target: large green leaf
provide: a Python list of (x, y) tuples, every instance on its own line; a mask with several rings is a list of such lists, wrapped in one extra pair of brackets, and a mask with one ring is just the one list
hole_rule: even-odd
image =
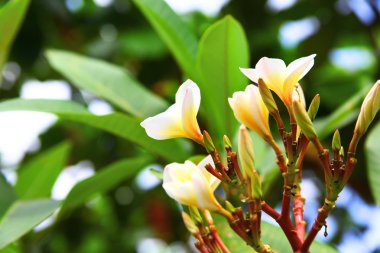
[(29, 0), (11, 0), (6, 5), (0, 8), (0, 37), (1, 35), (0, 44), (0, 74), (4, 64), (7, 59), (10, 48), (12, 43), (16, 36), (20, 26), (23, 20), (23, 18), (27, 10), (29, 4)]
[(0, 217), (4, 216), (3, 215), (11, 205), (17, 198), (17, 196), (14, 190), (11, 185), (8, 184), (8, 183), (2, 174), (0, 172)]
[(29, 231), (53, 213), (59, 206), (59, 202), (48, 199), (41, 199), (43, 200), (23, 201), (16, 201), (10, 208), (4, 216), (0, 222), (0, 250), (6, 246), (19, 238)]
[(120, 113), (113, 113), (101, 116), (94, 115), (88, 112), (82, 107), (74, 102), (42, 99), (34, 100), (14, 99), (0, 103), (0, 111), (9, 111), (20, 110), (46, 112), (53, 113), (60, 117), (60, 118), (82, 123), (98, 128), (116, 135), (132, 142), (138, 144), (148, 151), (160, 156), (161, 156), (170, 161), (183, 161), (189, 156), (188, 151), (178, 140), (167, 140), (157, 141), (147, 136), (144, 129), (140, 125), (140, 120)]
[(137, 157), (139, 158), (128, 159), (124, 159), (116, 162), (102, 169), (93, 176), (82, 181), (75, 185), (75, 186), (70, 192), (64, 201), (63, 201), (60, 213), (61, 215), (66, 212), (82, 204), (87, 201), (92, 197), (99, 193), (103, 193), (113, 188), (128, 178), (133, 176), (151, 161), (151, 159), (147, 157)]
[(58, 176), (65, 165), (70, 151), (71, 145), (67, 142), (63, 142), (44, 152), (35, 157), (34, 159), (23, 165), (19, 168), (18, 180), (15, 186), (15, 189), (18, 195), (22, 199), (32, 199), (45, 197), (49, 197), (53, 186)]
[(171, 51), (176, 60), (181, 67), (190, 77), (195, 78), (196, 74), (195, 65), (196, 60), (197, 40), (195, 36), (183, 22), (163, 0), (132, 0), (135, 4), (142, 12), (154, 28)]
[(367, 170), (370, 187), (376, 203), (378, 205), (380, 205), (380, 159), (379, 161), (380, 153), (380, 122), (376, 124), (376, 125), (367, 136), (365, 144), (365, 154), (367, 166)]
[[(274, 251), (281, 253), (289, 253), (293, 252), (288, 241), (283, 232), (279, 227), (271, 224), (267, 222), (263, 221), (261, 225), (262, 231), (261, 237), (264, 244), (269, 244)], [(226, 222), (219, 218), (217, 220), (217, 228), (221, 237), (226, 244), (228, 248), (232, 250), (232, 252), (242, 252), (246, 253), (251, 252), (255, 252), (251, 247), (247, 246), (245, 242), (236, 235)], [(321, 253), (330, 253), (337, 252), (337, 250), (330, 246), (319, 242), (314, 241), (311, 247), (310, 252)]]
[(225, 134), (232, 136), (236, 129), (237, 123), (228, 104), (228, 99), (235, 91), (244, 90), (247, 83), (246, 78), (240, 72), (239, 67), (247, 67), (249, 63), (249, 52), (248, 45), (244, 31), (240, 24), (231, 16), (227, 16), (209, 27), (203, 35), (199, 44), (197, 60), (197, 68), (199, 72), (201, 80), (199, 84), (202, 92), (203, 104), (206, 110), (209, 121), (216, 132), (217, 136), (221, 136)]
[(70, 52), (58, 50), (48, 50), (46, 54), (48, 60), (55, 70), (59, 72), (75, 85), (80, 88), (88, 91), (115, 104), (127, 112), (139, 117), (148, 117), (164, 110), (168, 105), (163, 99), (155, 95), (131, 77), (127, 71), (121, 68), (99, 60), (86, 57)]

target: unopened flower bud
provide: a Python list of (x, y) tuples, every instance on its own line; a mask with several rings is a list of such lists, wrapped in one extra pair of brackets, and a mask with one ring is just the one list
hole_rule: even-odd
[(225, 203), (226, 209), (231, 212), (233, 212), (231, 213), (235, 212), (235, 208), (230, 202), (226, 200)]
[(247, 175), (251, 176), (253, 174), (254, 168), (254, 162), (253, 143), (251, 137), (247, 129), (244, 125), (241, 125), (239, 131), (238, 144), (239, 158), (242, 165), (243, 169)]
[(296, 101), (293, 101), (293, 108), (297, 123), (303, 133), (309, 140), (313, 140), (315, 139), (317, 135), (312, 122), (308, 114), (305, 109), (300, 102)]
[(187, 229), (191, 234), (195, 234), (199, 233), (199, 229), (198, 228), (195, 224), (191, 218), (186, 212), (182, 212), (182, 218)]
[(270, 90), (266, 84), (265, 84), (264, 80), (260, 78), (258, 81), (258, 83), (259, 91), (263, 101), (269, 112), (269, 113), (273, 113), (277, 111), (278, 111), (278, 109), (276, 103)]
[(371, 89), (365, 98), (362, 105), (358, 119), (356, 123), (355, 131), (361, 136), (365, 133), (368, 127), (372, 121), (379, 110), (380, 108), (380, 80), (378, 80)]
[(190, 216), (194, 221), (197, 224), (203, 224), (203, 220), (198, 209), (198, 208), (191, 206), (189, 206), (189, 212)]
[(340, 150), (341, 146), (341, 141), (340, 134), (338, 129), (336, 129), (336, 131), (334, 133), (332, 141), (332, 149), (338, 151)]
[(226, 150), (230, 150), (232, 149), (232, 145), (230, 140), (227, 135), (225, 135), (223, 136), (224, 146)]
[(317, 114), (319, 108), (320, 102), (320, 96), (318, 93), (313, 99), (310, 104), (308, 111), (309, 119), (310, 117), (311, 121), (315, 121), (314, 120)]
[(208, 132), (204, 130), (203, 133), (204, 146), (207, 152), (209, 153), (213, 153), (215, 150), (215, 146), (211, 138), (211, 137)]
[(344, 149), (342, 145), (339, 151), (339, 154), (343, 159), (344, 155)]

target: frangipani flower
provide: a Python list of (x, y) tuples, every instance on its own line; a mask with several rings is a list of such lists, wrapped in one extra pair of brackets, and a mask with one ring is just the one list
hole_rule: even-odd
[(201, 97), (199, 88), (192, 80), (186, 80), (179, 88), (176, 94), (175, 103), (164, 112), (152, 117), (150, 117), (141, 122), (141, 126), (146, 130), (148, 136), (154, 139), (160, 140), (179, 137), (184, 137), (189, 138), (199, 143), (202, 143), (203, 136), (202, 136), (196, 117), (199, 109)]
[(294, 89), (298, 83), (299, 80), (303, 78), (312, 67), (314, 63), (315, 54), (309, 56), (300, 58), (294, 61), (287, 66), (285, 65), (284, 61), (280, 59), (264, 57), (259, 60), (254, 69), (246, 68), (241, 68), (242, 73), (255, 83), (257, 83), (259, 78), (263, 79), (268, 87), (276, 93), (288, 108), (290, 108), (292, 104), (292, 100)]
[(247, 86), (244, 92), (243, 91), (235, 92), (232, 97), (228, 99), (230, 105), (232, 109), (237, 120), (244, 125), (256, 132), (265, 139), (271, 136), (268, 119), (269, 113), (261, 97), (259, 90), (256, 86), (251, 84)]
[(190, 161), (185, 161), (185, 164), (175, 163), (171, 163), (165, 167), (163, 175), (163, 187), (169, 196), (182, 204), (199, 208), (214, 210), (219, 210), (221, 207), (214, 195), (214, 191), (220, 183), (220, 180), (213, 176), (205, 169), (205, 165), (210, 164), (214, 166), (211, 156), (208, 156), (197, 165)]

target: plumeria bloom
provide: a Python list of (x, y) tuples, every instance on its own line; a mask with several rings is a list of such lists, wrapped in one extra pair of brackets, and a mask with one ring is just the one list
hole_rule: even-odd
[(202, 135), (196, 118), (199, 109), (201, 97), (199, 88), (192, 80), (186, 80), (179, 88), (176, 94), (175, 103), (164, 112), (152, 117), (146, 119), (140, 124), (146, 131), (149, 137), (159, 140), (181, 137), (189, 138), (199, 143), (202, 143), (203, 136)]
[(190, 161), (186, 161), (184, 164), (176, 163), (171, 163), (165, 167), (163, 175), (163, 187), (169, 196), (182, 204), (199, 208), (214, 210), (218, 210), (222, 208), (214, 196), (214, 191), (220, 183), (220, 180), (213, 176), (205, 169), (205, 165), (210, 164), (214, 166), (211, 156), (208, 156), (197, 165)]
[(255, 83), (257, 83), (259, 78), (262, 78), (270, 89), (274, 91), (280, 98), (289, 109), (292, 106), (293, 94), (298, 83), (300, 79), (302, 79), (312, 67), (314, 63), (315, 54), (309, 56), (300, 58), (294, 61), (287, 66), (285, 65), (284, 61), (280, 59), (264, 57), (259, 60), (254, 69), (245, 68), (241, 68), (242, 73)]
[(256, 132), (265, 139), (271, 136), (268, 119), (269, 113), (261, 97), (259, 90), (256, 86), (251, 84), (247, 86), (244, 92), (243, 91), (235, 92), (232, 97), (228, 99), (230, 105), (232, 109), (237, 120), (244, 125)]

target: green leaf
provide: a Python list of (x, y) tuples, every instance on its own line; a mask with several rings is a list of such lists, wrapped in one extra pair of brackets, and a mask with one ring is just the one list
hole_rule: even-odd
[(0, 172), (0, 217), (2, 217), (7, 210), (11, 205), (17, 198), (17, 196), (14, 190), (11, 185), (8, 184), (8, 183), (2, 174)]
[(19, 168), (18, 180), (15, 186), (15, 189), (18, 195), (22, 199), (32, 199), (36, 198), (49, 197), (53, 186), (62, 169), (63, 169), (65, 165), (70, 152), (71, 146), (68, 142), (63, 142), (38, 155), (32, 160), (26, 163)]
[(195, 36), (173, 10), (162, 0), (132, 0), (151, 24), (170, 50), (183, 71), (193, 78), (196, 76), (196, 71), (194, 67), (196, 62), (197, 40)]
[(362, 101), (366, 93), (367, 93), (370, 87), (366, 86), (360, 90), (360, 91), (350, 98), (330, 115), (322, 119), (315, 120), (314, 125), (317, 131), (319, 139), (324, 139), (336, 129), (344, 126), (352, 122), (356, 119), (359, 110), (358, 108)]
[[(293, 252), (287, 239), (280, 227), (276, 226), (262, 220), (261, 227), (262, 232), (261, 237), (264, 244), (269, 244), (274, 251), (284, 253), (289, 253)], [(237, 236), (229, 226), (223, 219), (218, 217), (216, 220), (217, 228), (222, 239), (226, 244), (228, 248), (235, 252), (255, 252), (252, 248), (248, 246), (244, 241)], [(319, 242), (314, 241), (309, 252), (330, 253), (337, 252), (337, 250), (330, 246)]]
[(46, 54), (48, 60), (52, 67), (63, 75), (73, 84), (79, 88), (90, 92), (118, 106), (122, 109), (136, 116), (143, 118), (154, 115), (165, 110), (168, 105), (166, 101), (152, 93), (147, 89), (132, 78), (130, 74), (125, 70), (121, 68), (99, 60), (86, 57), (71, 52), (67, 52), (60, 50), (48, 50)]
[(378, 122), (375, 127), (371, 130), (366, 139), (365, 146), (365, 153), (369, 183), (374, 198), (377, 205), (380, 205), (380, 159), (379, 161), (380, 153), (380, 142), (379, 144), (380, 136), (380, 122)]
[(113, 113), (101, 116), (94, 115), (88, 112), (82, 107), (74, 102), (42, 99), (34, 100), (14, 99), (0, 103), (0, 111), (9, 111), (20, 110), (46, 112), (53, 113), (63, 119), (69, 120), (86, 124), (98, 128), (116, 135), (141, 146), (148, 151), (160, 156), (170, 161), (184, 161), (188, 156), (189, 151), (183, 146), (179, 140), (163, 140), (161, 141), (155, 140), (147, 136), (144, 129), (140, 125), (140, 120), (120, 113)]
[(29, 4), (29, 0), (11, 0), (4, 6), (0, 8), (0, 33), (1, 37), (0, 42), (0, 74), (4, 64), (7, 59), (10, 48), (12, 43), (15, 38), (20, 27)]
[(10, 208), (4, 216), (0, 222), (0, 249), (4, 248), (4, 247), (13, 242), (25, 234), (53, 213), (59, 206), (59, 202), (49, 199), (41, 199), (43, 200), (23, 201), (16, 201)]
[(63, 202), (61, 208), (60, 215), (84, 203), (96, 194), (103, 193), (113, 188), (118, 185), (125, 180), (133, 176), (151, 161), (151, 159), (147, 157), (137, 157), (139, 158), (128, 159), (124, 159), (116, 162), (102, 169), (93, 176), (82, 181), (75, 185), (66, 198)]
[(232, 133), (236, 133), (237, 123), (228, 104), (228, 98), (236, 91), (244, 90), (247, 83), (245, 77), (240, 72), (239, 67), (247, 67), (249, 63), (249, 52), (247, 40), (243, 29), (239, 23), (231, 16), (227, 16), (209, 27), (203, 35), (199, 44), (197, 60), (197, 68), (200, 74), (200, 81), (199, 85), (202, 93), (203, 105), (206, 110), (209, 121), (216, 132), (215, 136), (222, 136), (226, 134), (233, 138)]
[(7, 247), (0, 250), (0, 253), (20, 253), (21, 251), (20, 247), (19, 246), (15, 244), (12, 244), (8, 246)]

